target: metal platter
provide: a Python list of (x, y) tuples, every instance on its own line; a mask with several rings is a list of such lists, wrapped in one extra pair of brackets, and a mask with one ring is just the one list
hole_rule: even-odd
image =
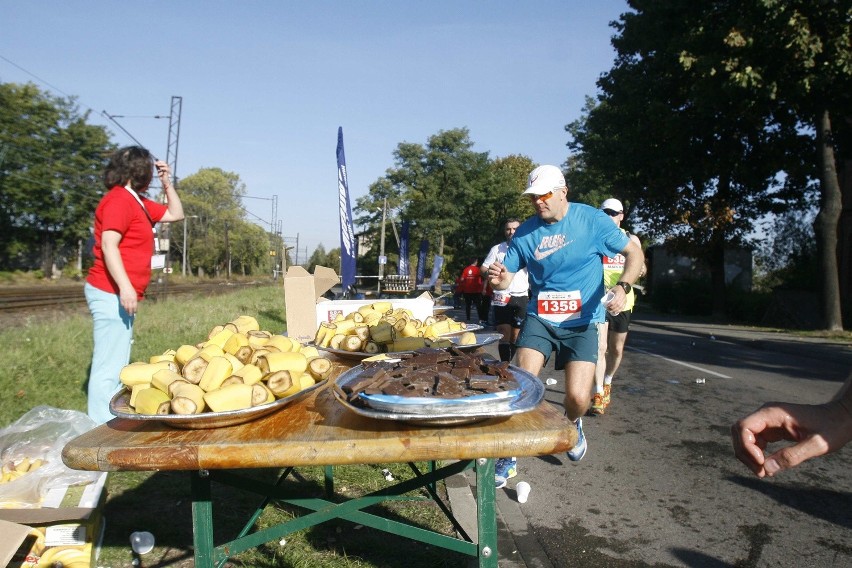
[[(493, 343), (498, 341), (503, 336), (498, 333), (486, 333), (482, 334), (475, 334), (476, 340), (475, 344), (461, 345), (458, 342), (461, 336), (457, 335), (448, 335), (442, 336), (454, 343), (456, 347), (463, 351), (473, 350)], [(327, 347), (317, 347), (317, 349), (323, 351), (334, 354), (342, 359), (347, 360), (360, 361), (368, 357), (378, 355), (377, 353), (355, 352), (338, 349), (334, 349)], [(383, 353), (391, 357), (401, 354), (413, 353), (413, 351), (403, 351), (397, 352)]]
[(483, 329), (483, 326), (479, 324), (466, 324), (466, 328), (461, 330), (455, 331), (450, 332), (438, 335), (441, 337), (450, 337), (462, 334), (466, 332), (474, 332)]
[(207, 412), (191, 415), (145, 415), (139, 414), (129, 405), (130, 393), (127, 389), (123, 389), (116, 394), (110, 402), (110, 412), (115, 416), (123, 419), (139, 421), (160, 422), (176, 428), (187, 429), (201, 429), (222, 427), (240, 424), (251, 421), (279, 410), (291, 403), (302, 398), (312, 391), (326, 384), (327, 379), (292, 395), (263, 405), (241, 410), (221, 412)]
[(515, 366), (508, 367), (519, 385), (518, 392), (512, 391), (513, 395), (502, 399), (498, 397), (484, 406), (478, 396), (471, 397), (466, 404), (463, 399), (420, 399), (422, 408), (415, 408), (416, 403), (401, 404), (388, 410), (381, 410), (354, 405), (347, 400), (340, 387), (356, 379), (363, 370), (363, 366), (359, 365), (340, 375), (335, 382), (335, 388), (331, 389), (339, 402), (354, 413), (376, 419), (402, 421), (420, 425), (430, 425), (435, 426), (468, 424), (498, 417), (504, 417), (533, 410), (544, 397), (545, 389), (544, 385), (536, 376)]

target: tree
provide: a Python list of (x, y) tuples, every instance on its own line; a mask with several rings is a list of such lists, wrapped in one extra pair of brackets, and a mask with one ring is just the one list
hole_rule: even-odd
[(839, 152), (849, 158), (849, 121), (852, 116), (852, 3), (848, 0), (762, 0), (748, 3), (751, 9), (742, 11), (738, 20), (732, 22), (723, 41), (730, 49), (724, 61), (689, 54), (705, 73), (717, 68), (740, 96), (768, 101), (767, 110), (775, 118), (794, 125), (797, 130), (806, 134), (811, 145), (808, 152), (809, 176), (818, 180), (820, 193), (819, 212), (814, 223), (821, 288), (822, 318), (826, 329), (836, 331), (843, 330), (838, 265), (838, 228), (842, 207), (842, 198), (836, 157)]
[[(380, 229), (383, 205), (387, 199), (388, 218), (410, 222), (410, 243), (418, 243), (425, 239), (432, 244), (427, 265), (432, 262), (438, 244), (443, 237), (446, 271), (460, 270), (471, 257), (483, 257), (496, 239), (502, 238), (502, 224), (507, 216), (527, 216), (533, 211), (520, 196), (528, 173), (534, 167), (530, 159), (520, 156), (511, 156), (493, 161), (489, 159), (487, 152), (476, 152), (466, 127), (439, 132), (429, 138), (426, 144), (400, 143), (394, 153), (395, 167), (388, 169), (386, 175), (371, 185), (367, 194), (356, 201), (356, 223), (367, 226), (369, 233), (378, 235)], [(412, 259), (416, 259), (417, 247), (411, 246)]]
[(811, 196), (806, 181), (807, 165), (794, 157), (804, 155), (808, 142), (789, 115), (772, 106), (765, 93), (745, 93), (730, 82), (727, 67), (737, 43), (730, 38), (731, 28), (753, 16), (756, 0), (744, 3), (727, 0), (697, 3), (630, 0), (634, 13), (627, 13), (614, 25), (619, 33), (612, 41), (618, 54), (614, 67), (599, 79), (602, 95), (583, 121), (566, 126), (574, 139), (568, 144), (583, 156), (576, 163), (588, 180), (603, 177), (632, 204), (643, 229), (653, 240), (664, 240), (669, 248), (694, 258), (705, 259), (711, 273), (715, 315), (725, 312), (725, 249), (732, 246), (753, 246), (751, 236), (760, 217), (792, 207), (806, 207)]
[(113, 148), (105, 128), (86, 124), (88, 113), (80, 114), (74, 101), (51, 96), (31, 84), (21, 85), (0, 83), (0, 200), (0, 221), (4, 229), (0, 234), (0, 267), (7, 269), (30, 269), (39, 265), (45, 275), (49, 277), (57, 253), (67, 249), (76, 251), (79, 242), (87, 241), (95, 210), (103, 190), (101, 179), (106, 157)]
[(179, 188), (186, 215), (199, 216), (189, 226), (190, 257), (195, 266), (200, 266), (205, 272), (217, 274), (227, 273), (236, 263), (244, 273), (252, 273), (259, 269), (268, 270), (269, 236), (265, 231), (246, 221), (240, 198), (245, 195), (245, 187), (238, 175), (218, 168), (204, 168), (195, 173), (182, 179)]

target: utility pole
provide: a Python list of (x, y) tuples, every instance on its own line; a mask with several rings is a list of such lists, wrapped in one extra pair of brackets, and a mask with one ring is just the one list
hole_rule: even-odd
[[(177, 168), (177, 157), (179, 140), (180, 122), (182, 107), (182, 97), (178, 96), (172, 96), (169, 124), (166, 161), (170, 168), (173, 187), (177, 190), (178, 183)], [(160, 226), (160, 247), (165, 253), (166, 257), (163, 272), (163, 296), (167, 296), (167, 290), (168, 276), (172, 269), (169, 256), (170, 242), (170, 223), (162, 223)], [(166, 199), (165, 190), (163, 190), (162, 201), (165, 205)], [(186, 243), (184, 238), (183, 245), (185, 249)]]
[(385, 259), (385, 229), (387, 205), (387, 200), (385, 197), (382, 212), (382, 220), (380, 238), (380, 249), (378, 273), (377, 296), (381, 294), (381, 288), (383, 276)]

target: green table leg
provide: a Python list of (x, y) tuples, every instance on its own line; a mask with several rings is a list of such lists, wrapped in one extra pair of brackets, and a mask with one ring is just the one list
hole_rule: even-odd
[(498, 568), (496, 508), (495, 504), (496, 492), (494, 479), (495, 473), (495, 459), (477, 459), (476, 464), (477, 510), (478, 538), (478, 555), (480, 568)]
[(191, 472), (192, 513), (195, 555), (195, 567), (200, 568), (213, 568), (214, 564), (213, 557), (214, 544), (213, 539), (212, 505), (211, 500), (211, 485), (209, 473), (205, 470)]

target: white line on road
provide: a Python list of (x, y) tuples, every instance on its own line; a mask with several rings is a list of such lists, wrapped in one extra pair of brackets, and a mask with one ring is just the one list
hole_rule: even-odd
[(664, 359), (664, 360), (687, 367), (706, 373), (712, 374), (721, 378), (731, 379), (732, 377), (719, 373), (714, 372), (688, 363), (672, 359), (650, 352), (632, 346), (628, 346), (627, 349), (633, 351), (637, 351), (652, 356)]

